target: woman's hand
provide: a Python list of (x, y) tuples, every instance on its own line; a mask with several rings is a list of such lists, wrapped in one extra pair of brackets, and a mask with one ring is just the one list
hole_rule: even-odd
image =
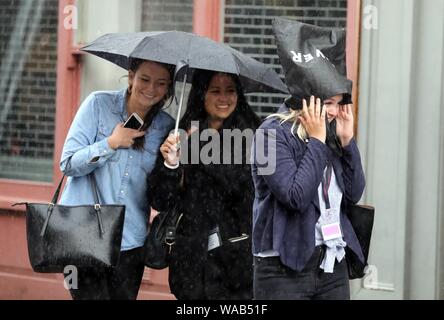
[(175, 166), (178, 164), (180, 156), (180, 148), (178, 148), (178, 146), (180, 142), (180, 136), (178, 135), (170, 134), (161, 146), (160, 149), (162, 155), (166, 163), (171, 166)]
[(301, 115), (298, 118), (302, 125), (303, 125), (309, 136), (317, 139), (324, 143), (326, 139), (326, 129), (325, 118), (326, 112), (324, 107), (321, 112), (321, 102), (319, 98), (317, 98), (315, 103), (315, 97), (311, 95), (310, 100), (310, 104), (307, 108), (307, 103), (305, 99), (303, 99), (303, 106)]
[(118, 123), (110, 137), (108, 137), (108, 144), (112, 149), (116, 150), (120, 148), (129, 148), (133, 145), (136, 138), (141, 137), (145, 135), (145, 131), (140, 131), (135, 129), (125, 128), (122, 123)]
[(347, 146), (350, 142), (354, 135), (354, 119), (352, 109), (352, 105), (348, 104), (349, 105), (340, 105), (338, 114), (336, 118), (336, 133), (341, 142), (342, 146), (343, 147)]

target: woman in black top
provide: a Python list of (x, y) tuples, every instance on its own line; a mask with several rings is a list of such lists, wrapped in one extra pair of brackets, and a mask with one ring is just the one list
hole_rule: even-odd
[[(192, 161), (193, 155), (187, 158), (182, 155), (180, 164), (173, 159), (180, 153), (176, 149), (178, 138), (171, 134), (160, 148), (164, 159), (160, 157), (149, 179), (150, 188), (148, 195), (153, 208), (159, 211), (178, 206), (183, 214), (176, 232), (176, 242), (172, 249), (171, 261), (169, 271), (169, 282), (172, 293), (179, 299), (252, 299), (252, 258), (251, 247), (252, 205), (254, 194), (250, 165), (246, 162), (249, 157), (249, 141), (244, 141), (242, 146), (222, 138), (223, 129), (239, 129), (247, 135), (251, 132), (251, 138), (260, 121), (246, 101), (242, 87), (236, 75), (206, 71), (197, 71), (194, 76), (186, 111), (180, 123), (180, 128), (188, 132), (188, 139), (182, 144), (187, 144), (188, 154), (199, 153), (198, 161)], [(209, 148), (209, 144), (219, 140), (222, 151)], [(200, 138), (198, 150), (193, 150), (191, 141)], [(211, 139), (202, 138), (202, 133), (211, 135)], [(208, 164), (205, 155), (215, 161)], [(235, 162), (236, 157), (242, 161)]]

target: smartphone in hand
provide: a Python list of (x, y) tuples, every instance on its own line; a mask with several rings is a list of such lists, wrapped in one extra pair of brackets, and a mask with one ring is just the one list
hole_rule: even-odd
[(125, 128), (129, 128), (138, 130), (143, 126), (144, 122), (137, 113), (132, 113), (130, 117), (125, 121), (124, 126)]

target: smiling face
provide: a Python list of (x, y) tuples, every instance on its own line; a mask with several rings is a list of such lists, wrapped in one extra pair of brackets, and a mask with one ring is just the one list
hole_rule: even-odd
[(238, 97), (235, 84), (231, 76), (221, 73), (217, 73), (212, 78), (209, 84), (208, 89), (205, 95), (204, 106), (205, 104), (205, 110), (209, 116), (210, 126), (216, 129), (220, 128), (224, 120), (228, 118), (235, 109), (237, 104)]
[(340, 94), (327, 99), (323, 102), (325, 106), (326, 110), (326, 114), (328, 121), (329, 122), (333, 121), (336, 117), (338, 115), (339, 109), (339, 103), (343, 98), (342, 94)]
[(165, 67), (157, 63), (149, 61), (145, 61), (137, 68), (136, 72), (129, 70), (129, 85), (132, 86), (131, 94), (130, 98), (133, 106), (141, 113), (146, 113), (149, 109), (151, 107), (163, 99), (167, 93), (169, 85), (171, 81), (169, 72)]

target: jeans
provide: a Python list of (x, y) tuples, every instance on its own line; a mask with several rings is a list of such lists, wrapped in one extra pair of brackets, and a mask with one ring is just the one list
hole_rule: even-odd
[(318, 246), (302, 271), (298, 272), (291, 269), (282, 264), (279, 257), (265, 257), (267, 258), (254, 257), (254, 278), (253, 287), (255, 300), (350, 300), (350, 293), (347, 264), (344, 256), (340, 263), (336, 261), (333, 273), (326, 273), (319, 267), (324, 256), (325, 252), (325, 247)]

